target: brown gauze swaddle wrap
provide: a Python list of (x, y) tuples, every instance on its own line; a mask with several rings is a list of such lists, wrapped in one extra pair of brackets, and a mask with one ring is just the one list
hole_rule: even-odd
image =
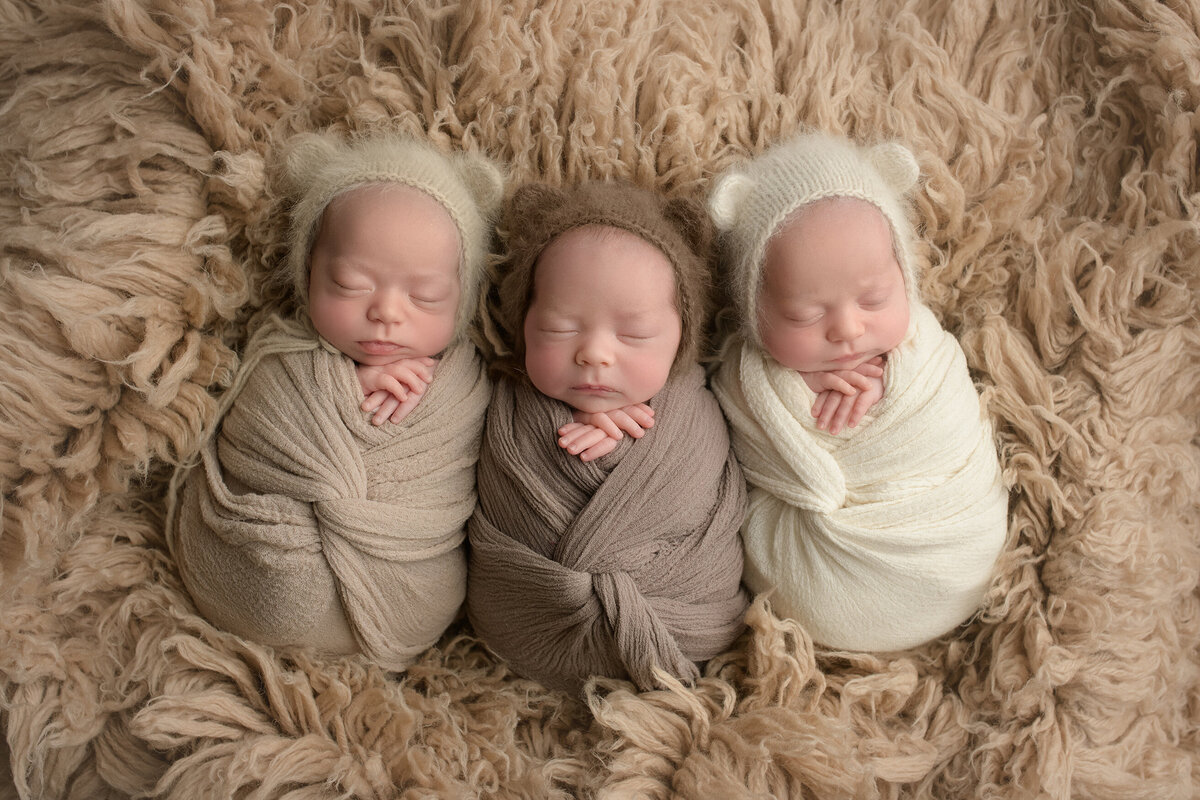
[(479, 508), (468, 524), (471, 547), (467, 610), (478, 634), (519, 673), (551, 687), (577, 693), (589, 676), (629, 677), (643, 690), (655, 688), (654, 666), (688, 682), (699, 676), (694, 662), (707, 660), (725, 650), (740, 632), (747, 599), (741, 590), (742, 552), (738, 533), (745, 506), (744, 480), (730, 450), (724, 419), (713, 396), (704, 388), (702, 371), (698, 366), (671, 380), (652, 400), (657, 422), (640, 441), (626, 437), (614, 452), (588, 464), (558, 448), (553, 431), (572, 419), (569, 406), (538, 393), (528, 382), (502, 378), (493, 393), (478, 470)]
[[(742, 554), (739, 530), (746, 504), (745, 480), (732, 454), (725, 422), (694, 358), (705, 305), (706, 276), (696, 250), (702, 210), (693, 214), (679, 201), (665, 214), (660, 197), (628, 185), (588, 184), (573, 190), (538, 188), (515, 196), (502, 225), (510, 253), (500, 287), (500, 328), (507, 333), (513, 358), (494, 388), (478, 470), (479, 505), (469, 524), (468, 615), (478, 635), (519, 674), (578, 695), (591, 675), (631, 679), (642, 691), (657, 687), (655, 667), (686, 682), (699, 677), (697, 664), (725, 651), (742, 630), (747, 598), (740, 585)], [(613, 452), (588, 464), (557, 446), (556, 429), (571, 421), (571, 407), (539, 393), (515, 366), (524, 358), (519, 332), (528, 303), (536, 255), (556, 236), (583, 223), (628, 229), (659, 246), (673, 262), (680, 288), (685, 340), (668, 384), (650, 401), (656, 422), (639, 441), (626, 436)]]
[(309, 645), (325, 652), (362, 653), (386, 668), (400, 669), (435, 642), (460, 609), (465, 589), (464, 524), (474, 508), (474, 469), (490, 387), (473, 344), (460, 344), (445, 352), (425, 397), (401, 423), (374, 426), (360, 409), (361, 393), (351, 359), (324, 347), (297, 323), (274, 320), (253, 341), (235, 401), (202, 451), (202, 461), (183, 482), (169, 536), (182, 576), (200, 612), (216, 626), (263, 644)]

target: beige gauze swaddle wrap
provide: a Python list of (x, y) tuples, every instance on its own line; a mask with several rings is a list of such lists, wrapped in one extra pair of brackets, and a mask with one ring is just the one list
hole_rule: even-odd
[(387, 669), (402, 669), (436, 640), (457, 614), (465, 595), (464, 525), (475, 505), (474, 475), (490, 387), (473, 344), (455, 345), (442, 356), (425, 396), (402, 422), (373, 426), (359, 405), (363, 397), (352, 359), (326, 347), (303, 325), (274, 319), (252, 340), (217, 433), (204, 444), (200, 462), (183, 479), (167, 532), (187, 588), (201, 613), (215, 625), (263, 644), (309, 646), (334, 654), (360, 652)]
[(736, 344), (715, 378), (714, 388), (729, 421), (736, 454), (750, 485), (750, 504), (743, 532), (746, 560), (745, 583), (756, 593), (773, 590), (770, 600), (777, 614), (799, 620), (816, 642), (834, 649), (884, 651), (913, 647), (954, 629), (978, 609), (1006, 535), (1007, 499), (990, 426), (968, 372), (962, 349), (925, 306), (913, 305), (908, 335), (887, 359), (884, 397), (872, 410), (872, 417), (834, 437), (818, 429), (810, 410), (816, 398), (799, 373), (784, 367), (751, 343)]

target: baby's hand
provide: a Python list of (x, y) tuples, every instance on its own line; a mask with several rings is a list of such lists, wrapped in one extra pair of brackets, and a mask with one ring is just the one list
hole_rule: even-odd
[(641, 438), (654, 423), (654, 411), (646, 404), (640, 403), (605, 412), (590, 413), (575, 411), (572, 422), (558, 429), (560, 447), (573, 455), (578, 455), (582, 461), (591, 461), (613, 451), (625, 432), (634, 438)]
[(373, 425), (380, 425), (389, 420), (397, 424), (417, 405), (431, 381), (438, 361), (429, 357), (398, 360), (387, 365), (371, 366), (358, 365), (356, 372), (365, 397), (360, 407), (364, 412), (373, 413), (371, 421)]
[(817, 420), (818, 429), (827, 430), (835, 436), (846, 427), (855, 427), (872, 407), (883, 397), (883, 357), (876, 357), (851, 370), (843, 370), (815, 373), (801, 373), (806, 382), (818, 395), (811, 412)]

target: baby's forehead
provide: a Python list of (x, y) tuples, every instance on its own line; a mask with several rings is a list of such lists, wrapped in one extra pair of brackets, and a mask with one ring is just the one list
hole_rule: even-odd
[(548, 251), (557, 248), (561, 249), (576, 244), (590, 244), (591, 246), (615, 248), (626, 247), (652, 249), (664, 258), (667, 258), (666, 254), (653, 243), (633, 231), (614, 225), (598, 223), (585, 223), (565, 230), (552, 238), (543, 249), (539, 260), (545, 257)]
[(652, 242), (631, 231), (616, 227), (589, 224), (570, 229), (554, 237), (541, 252), (535, 262), (530, 301), (540, 298), (555, 304), (566, 303), (611, 307), (615, 304), (643, 309), (662, 301), (675, 306), (678, 287), (675, 267), (667, 255)]
[(607, 259), (624, 258), (644, 265), (647, 275), (664, 265), (673, 284), (676, 279), (676, 269), (668, 254), (653, 242), (632, 231), (617, 226), (589, 223), (568, 229), (552, 238), (540, 252), (534, 263), (534, 282), (566, 262), (587, 259), (595, 262), (598, 268), (603, 268)]
[(831, 219), (871, 226), (879, 226), (891, 238), (892, 234), (890, 226), (884, 213), (876, 204), (860, 198), (844, 195), (833, 195), (815, 200), (804, 204), (790, 212), (776, 230), (776, 235), (801, 227), (807, 222), (826, 221)]
[(416, 212), (422, 212), (433, 218), (443, 219), (450, 224), (454, 224), (454, 219), (447, 208), (436, 198), (427, 192), (411, 185), (395, 181), (377, 181), (352, 186), (334, 196), (323, 209), (325, 217), (334, 216), (348, 207), (384, 201), (391, 203), (399, 208)]

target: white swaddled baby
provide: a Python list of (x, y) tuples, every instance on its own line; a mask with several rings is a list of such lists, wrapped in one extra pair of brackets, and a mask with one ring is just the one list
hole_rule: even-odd
[(756, 593), (771, 591), (770, 601), (777, 614), (798, 620), (818, 644), (834, 649), (884, 651), (911, 648), (951, 631), (978, 610), (1007, 533), (1007, 500), (991, 430), (958, 343), (919, 300), (904, 196), (916, 183), (919, 171), (913, 154), (895, 142), (869, 147), (821, 134), (805, 134), (772, 148), (755, 160), (718, 177), (709, 208), (722, 236), (722, 260), (741, 327), (726, 343), (713, 388), (730, 423), (735, 451), (751, 487), (750, 504), (743, 528), (746, 585)]

